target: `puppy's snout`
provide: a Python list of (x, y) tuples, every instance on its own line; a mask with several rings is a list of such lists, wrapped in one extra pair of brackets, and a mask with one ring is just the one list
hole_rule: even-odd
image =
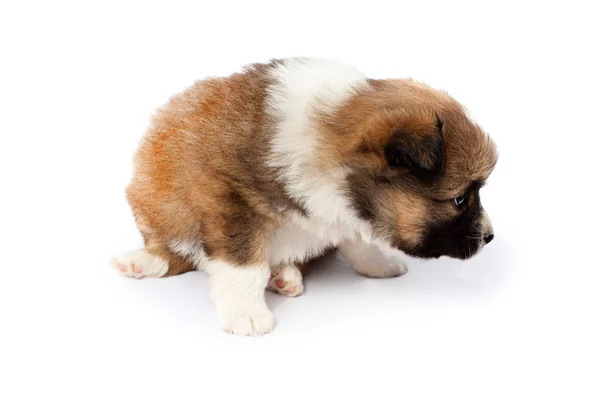
[(493, 240), (494, 236), (493, 232), (492, 234), (487, 234), (489, 235), (484, 236), (484, 240), (486, 244), (488, 244)]

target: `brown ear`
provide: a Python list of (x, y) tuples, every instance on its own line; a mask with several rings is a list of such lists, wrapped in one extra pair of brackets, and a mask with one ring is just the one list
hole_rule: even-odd
[(390, 167), (397, 168), (406, 168), (415, 176), (420, 180), (426, 183), (433, 183), (440, 176), (444, 163), (444, 141), (441, 133), (442, 129), (442, 125), (438, 118), (437, 129), (427, 132), (410, 132), (403, 130), (399, 130), (392, 132), (388, 141), (385, 146), (384, 151), (385, 157)]

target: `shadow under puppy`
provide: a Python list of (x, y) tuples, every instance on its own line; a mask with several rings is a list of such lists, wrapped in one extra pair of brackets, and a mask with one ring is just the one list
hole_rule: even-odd
[(399, 250), (420, 259), (446, 256), (467, 259), (494, 238), (491, 223), (481, 204), (478, 192), (495, 166), (497, 154), (493, 140), (471, 120), (463, 107), (448, 95), (411, 80), (372, 80), (353, 68), (330, 60), (312, 59), (287, 59), (249, 66), (242, 73), (199, 81), (159, 109), (135, 156), (135, 172), (126, 194), (146, 247), (114, 258), (113, 265), (125, 275), (137, 278), (170, 276), (197, 269), (206, 271), (222, 329), (241, 335), (258, 335), (272, 331), (275, 319), (265, 303), (265, 287), (291, 297), (302, 293), (302, 275), (297, 266), (336, 248), (352, 263), (358, 274), (380, 278), (398, 276), (407, 272)]

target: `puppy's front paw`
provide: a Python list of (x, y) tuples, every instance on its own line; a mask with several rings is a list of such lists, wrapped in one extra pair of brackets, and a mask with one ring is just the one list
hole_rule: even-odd
[(357, 273), (363, 276), (373, 278), (388, 278), (397, 277), (405, 274), (408, 269), (401, 257), (401, 253), (385, 245), (379, 244), (368, 244), (360, 240), (351, 242), (345, 242), (340, 245), (340, 250), (345, 257), (350, 261)]
[(233, 307), (229, 306), (220, 308), (219, 313), (219, 317), (222, 329), (227, 332), (238, 335), (252, 336), (256, 336), (268, 333), (272, 331), (274, 324), (274, 317), (272, 313), (266, 305), (258, 304), (251, 304), (253, 305)]
[(358, 264), (354, 266), (355, 271), (360, 275), (371, 278), (389, 278), (398, 277), (404, 275), (408, 270), (407, 266), (401, 258), (397, 256), (393, 256), (385, 260), (374, 260), (370, 265), (362, 265)]

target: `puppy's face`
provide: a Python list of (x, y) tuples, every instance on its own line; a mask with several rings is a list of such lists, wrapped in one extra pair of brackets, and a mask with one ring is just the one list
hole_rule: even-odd
[(356, 145), (348, 187), (352, 202), (362, 218), (370, 221), (377, 236), (410, 255), (422, 258), (435, 258), (443, 255), (467, 260), (493, 239), (492, 224), (482, 205), (479, 193), (493, 169), (497, 159), (496, 148), (490, 137), (468, 118), (462, 106), (448, 96), (417, 84), (402, 81), (404, 97), (400, 99), (398, 106), (389, 106), (391, 99), (401, 97), (392, 85), (383, 95), (379, 90), (375, 102), (389, 104), (370, 117), (363, 129), (361, 139)]

